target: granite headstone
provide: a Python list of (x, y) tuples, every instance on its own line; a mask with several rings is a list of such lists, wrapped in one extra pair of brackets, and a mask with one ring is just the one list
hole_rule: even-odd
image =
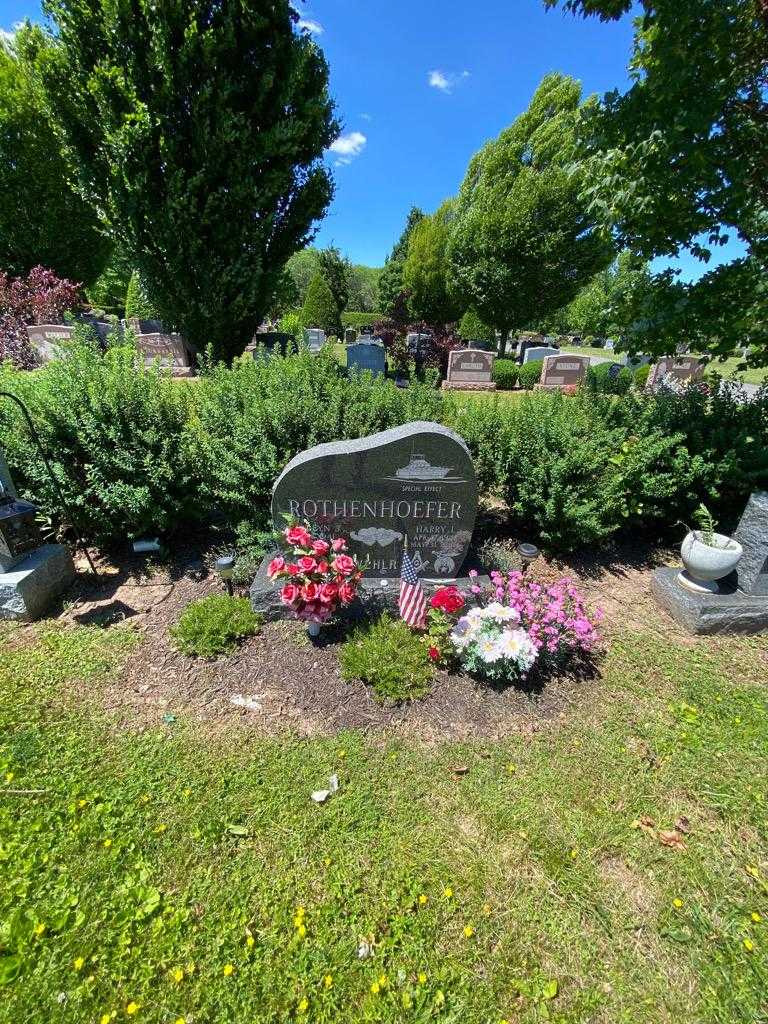
[(379, 341), (365, 340), (347, 346), (347, 366), (349, 370), (370, 371), (375, 375), (384, 375), (386, 371), (386, 355), (383, 343)]
[(153, 333), (149, 334), (136, 335), (136, 346), (144, 361), (145, 365), (152, 366), (157, 360), (161, 367), (170, 369), (173, 375), (181, 377), (192, 376), (194, 371), (192, 351), (180, 334), (172, 334)]
[(447, 389), (472, 390), (496, 390), (496, 385), (492, 379), (495, 357), (493, 353), (475, 349), (458, 349), (449, 353), (447, 379), (442, 386)]
[(550, 355), (545, 358), (540, 382), (536, 387), (540, 389), (570, 387), (578, 385), (586, 379), (590, 364), (589, 357), (576, 355), (569, 353), (560, 353), (556, 355)]
[(354, 344), (357, 340), (357, 331), (353, 328), (346, 328), (344, 332), (344, 341), (346, 345), (350, 345)]
[(646, 390), (652, 391), (662, 384), (667, 384), (673, 387), (681, 387), (689, 382), (700, 379), (704, 375), (705, 361), (696, 356), (669, 356), (661, 359), (651, 368), (646, 385)]
[(548, 356), (559, 354), (559, 349), (550, 346), (538, 345), (534, 346), (528, 345), (525, 349), (523, 356), (523, 364), (536, 361), (542, 361)]
[(319, 353), (326, 341), (326, 334), (324, 330), (317, 328), (309, 328), (304, 331), (305, 337), (305, 342), (310, 351), (314, 354)]
[(58, 346), (63, 342), (71, 339), (74, 330), (71, 326), (59, 324), (28, 325), (27, 331), (30, 342), (43, 362), (47, 362), (57, 357)]
[(450, 429), (432, 422), (414, 422), (362, 439), (323, 444), (297, 455), (285, 468), (275, 483), (272, 501), (273, 520), (277, 529), (285, 527), (285, 515), (307, 522), (325, 534), (347, 536), (353, 554), (368, 565), (366, 577), (399, 578), (405, 542), (419, 574), (430, 579), (452, 579), (459, 573), (471, 540), (478, 504), (478, 490), (471, 456), (465, 442)]
[(282, 332), (263, 331), (254, 335), (250, 344), (246, 347), (245, 352), (255, 359), (263, 358), (267, 359), (276, 355), (285, 355), (292, 338), (290, 334)]
[(768, 596), (768, 492), (756, 492), (751, 495), (739, 524), (734, 534), (734, 539), (743, 547), (743, 554), (736, 570), (738, 587), (745, 594), (761, 596)]

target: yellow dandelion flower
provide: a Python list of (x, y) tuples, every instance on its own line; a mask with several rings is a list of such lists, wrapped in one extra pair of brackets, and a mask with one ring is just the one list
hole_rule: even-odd
[(743, 941), (744, 948), (749, 952), (752, 952), (754, 949), (754, 943), (749, 938), (745, 938)]
[(574, 848), (573, 847), (570, 851), (570, 855), (571, 859), (576, 859), (578, 851)]
[(140, 798), (140, 802), (144, 804), (148, 803), (150, 798), (148, 794), (143, 794)]
[(10, 771), (6, 773), (5, 778), (6, 782), (9, 783), (13, 781), (14, 777), (14, 772)]
[(370, 987), (370, 991), (373, 995), (377, 995), (380, 991), (380, 987), (378, 982), (374, 981)]
[(46, 925), (43, 923), (38, 923), (34, 929), (34, 934), (39, 937), (43, 935), (46, 929)]
[(383, 988), (388, 984), (388, 979), (387, 975), (383, 974), (379, 976), (378, 981), (379, 985)]
[(517, 765), (512, 763), (508, 763), (506, 767), (508, 773), (513, 774), (517, 771)]
[(427, 980), (427, 974), (423, 972), (420, 972), (418, 976), (418, 981), (420, 985), (422, 985), (426, 984)]
[(175, 982), (179, 983), (185, 978), (184, 970), (178, 967), (172, 971), (172, 977)]
[(440, 1006), (445, 1003), (445, 996), (443, 990), (437, 990), (434, 1000), (435, 1005)]
[(161, 823), (156, 826), (155, 832), (159, 834), (163, 833), (167, 829), (167, 825), (165, 823)]
[(331, 865), (332, 861), (330, 857), (326, 857), (325, 859), (324, 857), (324, 864), (327, 868)]
[(249, 933), (246, 938), (246, 944), (247, 948), (252, 949), (255, 944), (255, 940), (252, 934)]
[(134, 1015), (140, 1010), (140, 1005), (134, 1001), (132, 1001), (127, 1004), (126, 1009), (126, 1014), (130, 1016)]
[(453, 891), (451, 887), (446, 887), (443, 891), (443, 896), (447, 899), (451, 899), (453, 896)]
[(302, 906), (297, 906), (297, 907), (295, 911), (295, 915), (298, 917), (304, 917), (306, 912), (304, 907)]
[(297, 929), (298, 938), (302, 939), (306, 937), (307, 931), (306, 927), (301, 923)]
[(756, 923), (762, 922), (762, 918), (759, 912), (752, 912), (751, 916), (751, 920)]
[(106, 838), (103, 842), (103, 847), (107, 849), (109, 849), (113, 844), (113, 840), (110, 838)]
[(112, 1020), (110, 1013), (105, 1012), (100, 1019), (100, 1024), (110, 1024), (111, 1018)]
[(339, 750), (338, 755), (341, 758), (345, 758), (347, 754), (347, 753), (346, 749), (343, 749)]
[(74, 959), (73, 964), (75, 970), (79, 971), (84, 967), (85, 960), (82, 956), (78, 956), (78, 957)]
[(223, 966), (223, 972), (224, 976), (228, 977), (232, 975), (234, 971), (234, 966), (230, 963)]
[(745, 869), (752, 877), (759, 878), (759, 871), (757, 867), (748, 865)]
[(463, 930), (464, 936), (467, 938), (471, 938), (474, 933), (474, 929), (472, 925), (466, 925)]
[(176, 1024), (186, 1024), (186, 1020), (184, 1017), (180, 1017), (173, 1023)]
[(418, 898), (418, 903), (423, 906), (424, 905), (428, 902), (428, 897), (424, 894), (420, 894)]
[(683, 902), (680, 898), (676, 898), (672, 901), (674, 908), (678, 909), (682, 908), (683, 904)]
[(331, 974), (324, 975), (323, 984), (325, 989), (330, 989), (333, 984), (333, 978)]
[(85, 799), (80, 799), (78, 802), (78, 806), (80, 809), (84, 808), (87, 804), (87, 800)]
[(309, 1002), (307, 998), (303, 997), (299, 1003), (297, 1007), (298, 1012), (302, 1014), (306, 1012), (309, 1006)]

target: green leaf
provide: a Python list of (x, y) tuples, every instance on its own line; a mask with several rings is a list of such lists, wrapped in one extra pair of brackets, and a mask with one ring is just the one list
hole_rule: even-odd
[(22, 956), (16, 954), (9, 955), (0, 957), (0, 986), (8, 985), (16, 979), (21, 972), (23, 964)]

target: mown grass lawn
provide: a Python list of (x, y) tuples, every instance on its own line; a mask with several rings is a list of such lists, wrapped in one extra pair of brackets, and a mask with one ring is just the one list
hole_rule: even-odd
[[(537, 732), (502, 741), (426, 748), (407, 741), (350, 734), (315, 740), (255, 738), (246, 728), (212, 739), (195, 723), (175, 718), (141, 734), (124, 729), (102, 709), (102, 681), (114, 679), (135, 635), (125, 630), (44, 626), (0, 631), (1, 904), (0, 1019), (4, 1022), (229, 1022), (448, 1021), (469, 1024), (550, 1020), (564, 1022), (757, 1022), (768, 1013), (768, 899), (766, 639), (681, 644), (655, 632), (614, 635), (600, 681), (585, 685), (582, 704)], [(323, 807), (309, 799), (336, 769), (342, 789)]]

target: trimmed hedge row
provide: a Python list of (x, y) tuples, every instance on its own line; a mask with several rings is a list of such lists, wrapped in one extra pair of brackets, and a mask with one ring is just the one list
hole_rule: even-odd
[[(482, 491), (497, 493), (508, 504), (510, 529), (554, 549), (571, 550), (600, 543), (622, 530), (674, 527), (704, 501), (729, 530), (752, 490), (768, 488), (768, 389), (749, 402), (738, 402), (732, 387), (710, 394), (707, 388), (693, 387), (683, 395), (605, 394), (589, 385), (573, 396), (529, 393), (512, 402), (487, 396), (471, 400), (436, 390), (434, 380), (404, 389), (369, 375), (347, 376), (330, 355), (310, 356), (306, 351), (269, 361), (237, 360), (232, 368), (209, 367), (198, 381), (173, 381), (156, 370), (138, 366), (131, 348), (112, 348), (103, 354), (90, 344), (74, 343), (67, 357), (31, 374), (0, 366), (0, 389), (18, 394), (30, 408), (77, 526), (90, 540), (108, 545), (142, 535), (185, 530), (197, 523), (224, 522), (245, 536), (266, 523), (273, 480), (296, 452), (328, 440), (359, 437), (413, 420), (434, 420), (454, 427), (470, 445)], [(63, 515), (36, 449), (14, 404), (0, 400), (0, 434), (9, 464), (22, 491), (39, 502), (45, 515), (58, 526)]]

